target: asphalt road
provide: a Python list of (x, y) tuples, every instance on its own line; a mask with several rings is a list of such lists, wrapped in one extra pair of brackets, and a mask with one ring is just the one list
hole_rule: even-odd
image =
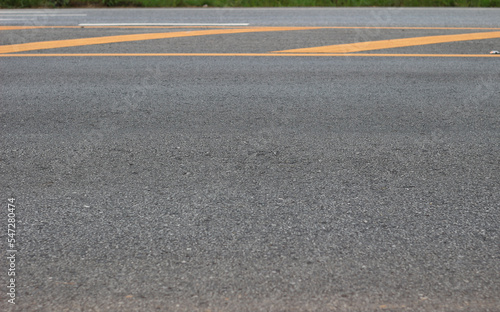
[[(500, 48), (498, 9), (267, 9), (119, 10), (0, 11), (0, 102), (1, 238), (0, 282), (10, 286), (9, 268), (15, 267), (15, 305), (9, 303), (11, 287), (1, 287), (0, 310), (6, 311), (500, 311), (500, 59), (488, 52)], [(242, 26), (181, 26), (143, 27), (79, 26), (86, 23), (249, 23)], [(15, 198), (15, 235), (8, 236), (8, 198)], [(474, 37), (488, 32), (492, 38), (455, 41), (463, 34)], [(318, 26), (323, 28), (273, 29), (256, 26)], [(424, 45), (422, 37), (439, 36), (442, 43)], [(243, 29), (243, 33), (225, 33), (228, 29)], [(393, 27), (389, 28), (331, 28), (327, 27)], [(135, 40), (132, 35), (146, 36), (149, 40)], [(331, 46), (351, 52), (334, 53)], [(312, 53), (298, 49), (320, 47)], [(81, 14), (86, 16), (51, 16), (59, 14)], [(106, 35), (111, 42), (97, 44)], [(56, 28), (31, 26), (77, 26)], [(30, 26), (22, 29), (2, 26)]]
[(69, 9), (47, 10), (0, 10), (0, 25), (77, 25), (81, 23), (233, 23), (248, 23), (254, 26), (400, 26), (447, 27), (499, 27), (499, 22), (500, 9), (496, 8), (246, 8), (242, 9), (224, 8), (182, 9), (135, 8), (137, 9)]

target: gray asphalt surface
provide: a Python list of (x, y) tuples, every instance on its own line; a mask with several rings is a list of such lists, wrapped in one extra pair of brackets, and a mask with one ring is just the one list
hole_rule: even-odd
[(68, 9), (46, 10), (0, 10), (0, 25), (77, 25), (81, 23), (233, 23), (248, 23), (252, 26), (395, 26), (454, 27), (499, 27), (499, 22), (500, 8), (224, 8), (182, 9), (136, 8), (134, 9)]
[[(7, 198), (16, 197), (17, 242), (16, 269), (16, 305), (8, 304), (6, 287), (0, 293), (0, 310), (7, 311), (500, 311), (500, 118), (499, 60), (495, 58), (348, 57), (206, 57), (0, 57), (0, 119), (1, 221), (1, 283), (7, 285)], [(402, 26), (423, 23), (416, 18), (399, 20), (401, 15), (426, 14), (432, 27), (442, 23), (450, 26), (493, 27), (492, 10), (432, 9), (255, 10), (173, 10), (139, 10), (70, 10), (121, 20), (163, 13), (185, 22), (213, 21), (292, 25), (318, 23), (371, 26), (357, 18), (377, 13), (395, 18), (381, 23)], [(217, 36), (195, 38), (179, 47), (174, 40), (168, 47), (189, 52), (205, 47), (211, 51), (224, 46)], [(138, 52), (137, 43), (55, 49), (64, 53), (116, 51)], [(470, 42), (424, 47), (428, 53), (480, 53)], [(283, 33), (283, 45), (329, 41), (320, 33), (293, 40), (292, 33)], [(29, 42), (35, 39), (28, 32), (2, 40), (2, 44)], [(240, 52), (246, 50), (244, 36), (227, 44), (227, 49)], [(371, 38), (405, 35), (366, 29), (362, 34)], [(264, 52), (276, 44), (276, 33), (261, 37)], [(141, 45), (146, 52), (156, 51), (161, 41), (153, 40)], [(54, 33), (38, 31), (38, 40), (53, 40)], [(68, 38), (82, 33), (61, 29)], [(327, 21), (327, 11), (339, 18)], [(343, 12), (354, 12), (350, 21)], [(73, 23), (89, 22), (89, 16)], [(499, 40), (485, 40), (494, 46)]]

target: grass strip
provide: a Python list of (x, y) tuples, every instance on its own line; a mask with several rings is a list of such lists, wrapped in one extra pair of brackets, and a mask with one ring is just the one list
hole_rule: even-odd
[(500, 7), (500, 0), (0, 0), (0, 8), (37, 8), (76, 7), (202, 7), (206, 6), (211, 7), (362, 7), (369, 6), (392, 7)]

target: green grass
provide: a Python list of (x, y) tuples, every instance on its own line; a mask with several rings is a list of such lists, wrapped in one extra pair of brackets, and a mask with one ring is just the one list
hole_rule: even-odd
[(210, 7), (312, 7), (316, 6), (329, 7), (342, 7), (346, 6), (350, 7), (367, 6), (396, 7), (500, 7), (500, 0), (0, 0), (0, 8), (25, 8), (42, 7), (46, 8), (65, 7), (200, 7), (207, 5)]

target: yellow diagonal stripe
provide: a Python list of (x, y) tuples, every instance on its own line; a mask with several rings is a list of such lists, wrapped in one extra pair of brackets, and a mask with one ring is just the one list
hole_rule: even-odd
[(196, 57), (199, 56), (206, 57), (223, 56), (268, 57), (292, 57), (296, 56), (303, 57), (312, 57), (310, 56), (319, 57), (438, 57), (475, 58), (500, 58), (500, 54), (408, 54), (386, 53), (382, 54), (376, 53), (358, 53), (354, 54), (350, 53), (271, 53), (45, 53), (41, 54), (31, 53), (26, 54), (16, 53), (14, 54), (0, 54), (0, 58), (3, 57), (58, 57), (138, 57), (151, 57), (192, 56)]
[(295, 49), (279, 51), (274, 51), (281, 53), (346, 53), (367, 51), (414, 46), (453, 42), (462, 41), (487, 39), (500, 38), (500, 31), (495, 32), (487, 32), (473, 33), (450, 35), (430, 36), (399, 39), (395, 39), (344, 44), (326, 46), (306, 48)]
[(147, 40), (199, 36), (210, 35), (261, 32), (284, 31), (311, 29), (318, 29), (321, 27), (310, 27), (306, 28), (302, 27), (254, 27), (256, 28), (233, 29), (217, 29), (190, 31), (159, 33), (136, 34), (87, 38), (51, 41), (35, 42), (0, 46), (0, 54), (22, 52), (38, 50), (70, 47), (92, 45)]

